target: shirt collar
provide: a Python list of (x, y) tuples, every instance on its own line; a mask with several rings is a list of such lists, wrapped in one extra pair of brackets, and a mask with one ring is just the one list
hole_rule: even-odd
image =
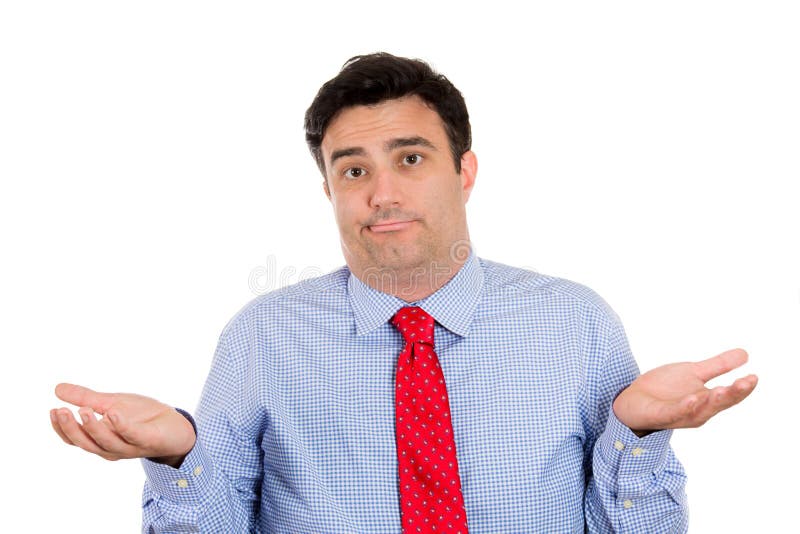
[(408, 303), (394, 296), (376, 290), (364, 283), (351, 273), (348, 280), (348, 293), (355, 321), (357, 335), (366, 335), (389, 321), (399, 309), (405, 306), (419, 306), (435, 318), (438, 323), (452, 332), (462, 337), (468, 334), (476, 307), (480, 299), (484, 280), (483, 270), (477, 257), (472, 253), (453, 278), (433, 294), (417, 302)]

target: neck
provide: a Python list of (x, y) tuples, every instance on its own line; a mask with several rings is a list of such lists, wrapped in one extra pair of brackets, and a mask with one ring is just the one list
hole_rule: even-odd
[(465, 254), (450, 258), (445, 262), (431, 261), (423, 265), (400, 268), (374, 267), (362, 269), (358, 272), (352, 270), (354, 275), (367, 285), (381, 292), (392, 295), (407, 302), (415, 302), (427, 297), (434, 293), (450, 281), (457, 273), (469, 257), (469, 248)]

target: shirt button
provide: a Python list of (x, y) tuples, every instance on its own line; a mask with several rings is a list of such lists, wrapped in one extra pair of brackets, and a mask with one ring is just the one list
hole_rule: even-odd
[(627, 509), (630, 509), (633, 505), (632, 501), (630, 500), (625, 500), (623, 503), (623, 507)]
[(616, 440), (614, 444), (615, 449), (619, 451), (623, 450), (624, 449), (624, 445), (620, 440)]
[(203, 469), (201, 465), (200, 467), (199, 465), (195, 467), (193, 471), (194, 476), (198, 476), (202, 473)]
[(632, 450), (632, 455), (636, 457), (637, 457), (644, 453), (644, 449), (637, 447)]
[(178, 479), (176, 482), (177, 486), (180, 488), (187, 488), (188, 486), (188, 481), (185, 479)]

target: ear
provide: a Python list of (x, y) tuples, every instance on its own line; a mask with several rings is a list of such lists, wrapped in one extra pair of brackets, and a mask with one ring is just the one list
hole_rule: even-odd
[(326, 177), (323, 181), (323, 188), (326, 195), (329, 201), (331, 201), (331, 195), (328, 183)]
[(478, 168), (477, 156), (471, 150), (464, 153), (461, 158), (461, 170), (460, 174), (462, 183), (462, 193), (465, 204), (468, 200), (474, 185)]

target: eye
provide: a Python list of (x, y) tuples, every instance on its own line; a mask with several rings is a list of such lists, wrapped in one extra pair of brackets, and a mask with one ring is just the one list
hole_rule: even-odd
[(363, 168), (357, 167), (353, 167), (346, 169), (343, 173), (344, 176), (349, 179), (357, 179), (363, 176), (367, 172)]
[(408, 154), (403, 157), (403, 164), (409, 166), (416, 166), (420, 164), (423, 160), (423, 156), (419, 154), (413, 153), (415, 154)]

